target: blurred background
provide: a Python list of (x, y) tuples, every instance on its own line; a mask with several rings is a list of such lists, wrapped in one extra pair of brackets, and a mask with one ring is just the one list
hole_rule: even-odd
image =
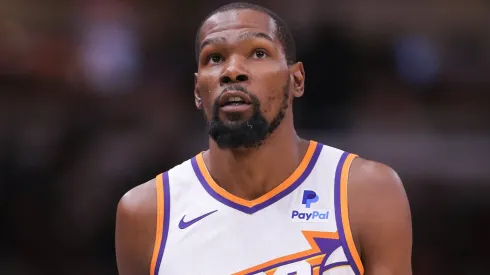
[[(126, 191), (204, 150), (207, 144), (203, 117), (195, 108), (193, 99), (194, 41), (198, 25), (209, 12), (230, 1), (86, 0), (82, 1), (30, 0), (1, 0), (0, 5), (0, 225), (0, 275), (66, 274), (117, 274), (114, 251), (114, 226), (117, 201)], [(414, 236), (413, 264), (414, 274), (490, 274), (488, 265), (490, 234), (490, 2), (482, 0), (375, 1), (371, 0), (267, 0), (250, 2), (270, 7), (287, 21), (295, 36), (299, 56), (306, 68), (306, 94), (295, 102), (296, 125), (302, 136), (391, 165), (398, 172), (405, 184), (412, 208)]]

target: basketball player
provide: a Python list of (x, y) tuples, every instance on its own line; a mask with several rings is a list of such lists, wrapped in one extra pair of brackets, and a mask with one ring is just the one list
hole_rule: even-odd
[(366, 160), (335, 148), (299, 138), (295, 132), (292, 109), (293, 99), (302, 96), (304, 91), (305, 73), (301, 62), (296, 61), (294, 41), (284, 22), (274, 13), (261, 7), (243, 3), (235, 3), (220, 8), (205, 19), (198, 32), (196, 43), (198, 69), (195, 75), (195, 104), (205, 115), (209, 131), (209, 149), (128, 192), (119, 202), (116, 225), (116, 248), (118, 269), (121, 275), (227, 275), (231, 274), (292, 275), (344, 275), (357, 274), (380, 275), (411, 275), (411, 216), (405, 191), (396, 173), (386, 165)]

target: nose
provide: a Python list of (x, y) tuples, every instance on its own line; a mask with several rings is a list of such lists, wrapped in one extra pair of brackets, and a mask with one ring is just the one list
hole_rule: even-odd
[(240, 58), (230, 58), (227, 63), (220, 77), (220, 85), (234, 83), (245, 82), (249, 80), (249, 75), (243, 66), (243, 62), (238, 59)]

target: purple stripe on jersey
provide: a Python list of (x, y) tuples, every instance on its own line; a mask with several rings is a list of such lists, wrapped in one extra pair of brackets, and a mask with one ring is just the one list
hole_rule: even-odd
[(335, 202), (336, 222), (340, 240), (345, 254), (349, 263), (353, 270), (356, 275), (360, 275), (360, 272), (350, 252), (349, 248), (347, 244), (345, 233), (342, 221), (341, 196), (341, 179), (342, 169), (346, 159), (349, 154), (348, 152), (344, 152), (340, 158), (339, 162), (336, 169), (335, 177), (334, 198)]
[(169, 225), (170, 206), (169, 181), (169, 176), (167, 171), (163, 175), (163, 186), (164, 206), (163, 213), (164, 213), (162, 238), (161, 241), (158, 255), (154, 273), (155, 275), (159, 274), (158, 272), (160, 268), (161, 263), (168, 235)]
[(323, 268), (321, 272), (323, 272), (336, 267), (343, 266), (348, 266), (350, 265), (349, 262), (336, 262), (338, 263), (333, 263), (328, 265)]
[(322, 267), (327, 260), (327, 256), (332, 254), (334, 251), (340, 247), (339, 241), (336, 239), (319, 238), (313, 237), (315, 242), (320, 249), (320, 252), (301, 257), (292, 259), (288, 261), (284, 261), (271, 265), (267, 266), (260, 270), (256, 270), (251, 273), (245, 274), (247, 275), (258, 274), (256, 273), (269, 271), (274, 268), (275, 268), (292, 263), (297, 262), (321, 255), (328, 255), (323, 258), (322, 263)]
[(313, 237), (314, 240), (320, 249), (322, 253), (327, 254), (325, 255), (330, 255), (337, 249), (341, 246), (341, 244), (338, 239), (332, 239), (317, 237)]
[(236, 203), (225, 198), (220, 195), (210, 187), (199, 168), (196, 158), (192, 158), (191, 162), (195, 173), (200, 182), (205, 190), (214, 198), (224, 204), (235, 209), (248, 214), (252, 214), (276, 202), (284, 197), (290, 193), (298, 187), (309, 175), (313, 169), (317, 161), (323, 147), (323, 144), (317, 143), (314, 153), (305, 170), (296, 181), (287, 188), (286, 189), (267, 200), (262, 203), (249, 207)]

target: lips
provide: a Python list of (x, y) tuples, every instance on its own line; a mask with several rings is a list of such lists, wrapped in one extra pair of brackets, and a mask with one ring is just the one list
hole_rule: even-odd
[(230, 105), (234, 106), (243, 105), (250, 105), (252, 102), (251, 98), (245, 93), (240, 91), (225, 91), (221, 96), (219, 102), (220, 107), (230, 106)]

